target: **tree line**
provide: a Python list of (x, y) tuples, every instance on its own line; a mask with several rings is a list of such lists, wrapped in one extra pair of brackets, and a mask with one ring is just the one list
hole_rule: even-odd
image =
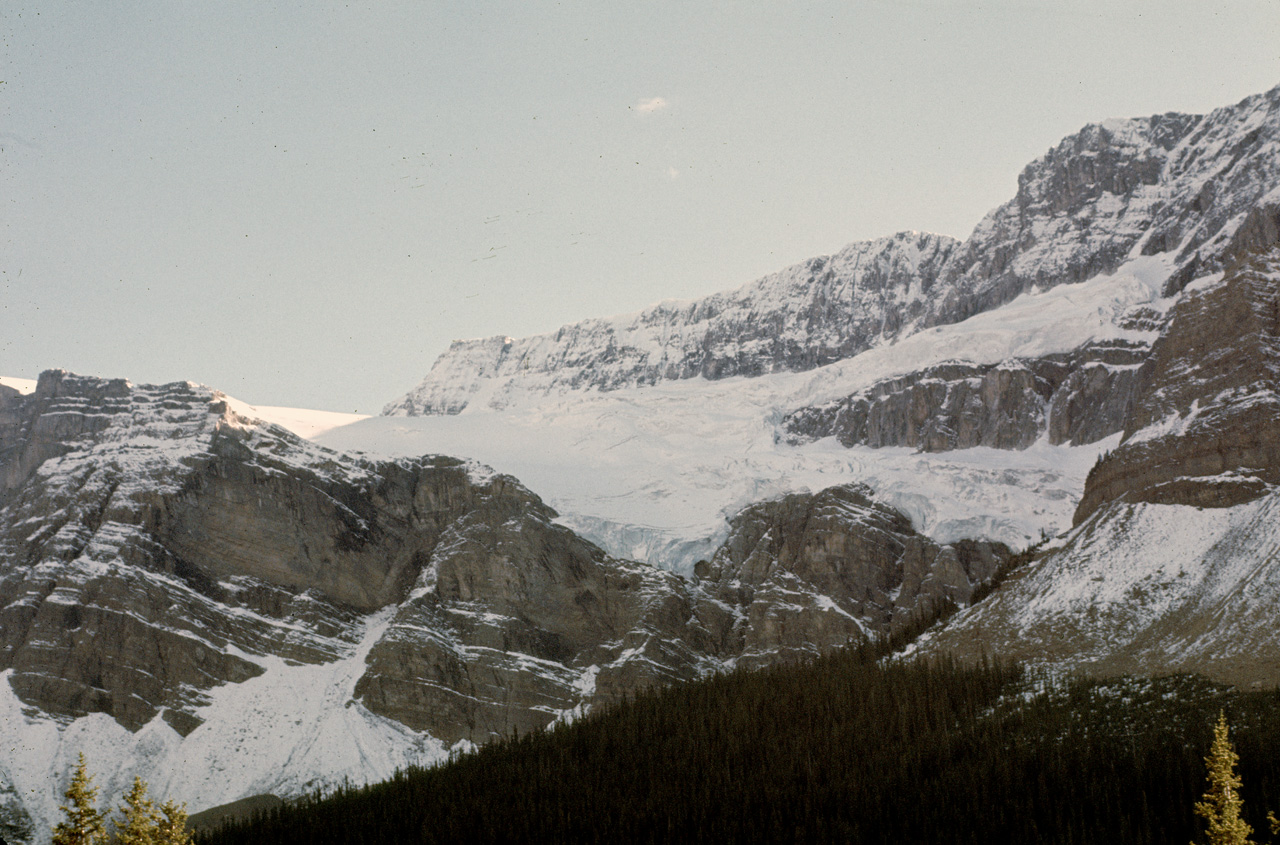
[(621, 704), (547, 731), (498, 741), (441, 767), (404, 770), (385, 783), (308, 797), (198, 838), (202, 845), (238, 843), (495, 842), (668, 842), (672, 841), (926, 843), (1188, 843), (1206, 831), (1194, 807), (1205, 785), (1205, 754), (1213, 742), (1214, 715), (1225, 712), (1236, 730), (1243, 808), (1280, 807), (1280, 693), (1239, 693), (1187, 675), (1148, 680), (1055, 682), (998, 661), (963, 667), (947, 660), (886, 662), (881, 651), (856, 648), (797, 665), (721, 675), (702, 682), (639, 693)]

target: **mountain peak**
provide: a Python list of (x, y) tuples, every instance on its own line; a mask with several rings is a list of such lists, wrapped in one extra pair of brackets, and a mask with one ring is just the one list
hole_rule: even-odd
[(833, 255), (816, 257), (734, 290), (683, 303), (666, 302), (634, 314), (567, 325), (553, 333), (524, 338), (497, 337), (452, 343), (419, 386), (383, 410), (388, 415), (457, 414), (478, 401), (491, 408), (554, 391), (609, 390), (698, 377), (710, 379), (808, 370), (850, 357), (924, 328), (954, 323), (1007, 303), (1025, 291), (1078, 282), (1113, 271), (1134, 256), (1173, 253), (1167, 290), (1174, 293), (1194, 277), (1222, 269), (1233, 255), (1233, 241), (1249, 210), (1262, 203), (1280, 204), (1280, 87), (1202, 116), (1172, 113), (1089, 124), (1022, 169), (1015, 198), (989, 213), (964, 243), (942, 236), (910, 231), (849, 245)]

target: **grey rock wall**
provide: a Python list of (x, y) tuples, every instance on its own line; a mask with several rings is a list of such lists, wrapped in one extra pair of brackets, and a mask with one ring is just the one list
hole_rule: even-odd
[(370, 710), (452, 744), (538, 729), (572, 709), (607, 702), (646, 686), (692, 679), (731, 665), (760, 665), (807, 656), (890, 632), (934, 602), (964, 603), (1008, 550), (983, 542), (938, 547), (862, 488), (839, 488), (752, 506), (735, 520), (727, 543), (692, 581), (645, 564), (618, 560), (554, 522), (555, 514), (516, 480), (442, 456), (382, 463), (330, 452), (276, 427), (237, 416), (222, 395), (195, 385), (136, 386), (50, 371), (32, 396), (7, 399), (2, 471), (10, 481), (0, 498), (0, 668), (23, 703), (62, 720), (103, 712), (134, 731), (160, 715), (183, 735), (197, 728), (209, 689), (258, 676), (267, 655), (298, 663), (325, 663), (351, 655), (373, 613), (390, 613), (355, 684), (355, 697)]
[(861, 445), (875, 447), (904, 446), (932, 452), (981, 446), (1004, 449), (1025, 449), (1046, 435), (1050, 443), (1079, 445), (1100, 440), (1122, 430), (1125, 413), (1133, 399), (1138, 370), (1148, 350), (1142, 345), (1112, 343), (1086, 346), (1069, 354), (989, 365), (954, 362), (940, 364), (906, 376), (884, 380), (863, 391), (831, 403), (797, 409), (784, 416), (779, 429), (789, 442), (798, 443), (834, 436), (846, 447)]
[(1075, 519), (1078, 524), (1107, 503), (1141, 501), (1223, 507), (1249, 501), (1267, 493), (1280, 479), (1280, 265), (1280, 248), (1272, 247), (1262, 254), (1244, 257), (1217, 282), (1201, 290), (1187, 291), (1172, 312), (1168, 329), (1157, 342), (1135, 388), (1135, 398), (1124, 418), (1124, 437), (1119, 448), (1107, 455), (1091, 470)]

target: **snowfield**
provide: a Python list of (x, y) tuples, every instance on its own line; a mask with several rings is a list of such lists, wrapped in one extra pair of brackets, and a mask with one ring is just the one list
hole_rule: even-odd
[(387, 779), (399, 768), (447, 760), (450, 749), (431, 737), (370, 712), (352, 698), (355, 684), (364, 671), (366, 655), (388, 626), (394, 607), (367, 618), (364, 638), (343, 658), (324, 665), (294, 665), (278, 657), (238, 654), (264, 667), (264, 674), (239, 684), (226, 684), (204, 693), (211, 701), (195, 712), (206, 721), (184, 738), (159, 715), (134, 734), (106, 714), (96, 713), (62, 724), (21, 704), (8, 682), (12, 669), (0, 673), (0, 746), (7, 750), (0, 762), (0, 775), (13, 785), (31, 816), (37, 831), (36, 841), (48, 841), (49, 832), (61, 817), (58, 805), (79, 753), (83, 753), (99, 790), (99, 809), (113, 806), (138, 774), (147, 780), (153, 794), (184, 802), (193, 813), (247, 796), (267, 793), (290, 796), (349, 782), (362, 783)]
[(35, 391), (37, 384), (37, 380), (4, 376), (0, 376), (0, 386), (11, 388), (16, 390), (23, 395), (29, 395)]
[(368, 418), (368, 415), (272, 406), (253, 406), (230, 397), (226, 397), (229, 407), (238, 414), (245, 417), (279, 425), (304, 438), (311, 439), (334, 428), (354, 423)]
[(912, 373), (947, 360), (985, 364), (1070, 351), (1092, 340), (1151, 341), (1154, 334), (1119, 327), (1119, 318), (1139, 305), (1163, 311), (1173, 302), (1159, 296), (1170, 269), (1163, 256), (1133, 259), (1116, 273), (1021, 296), (1006, 306), (952, 325), (937, 327), (813, 371), (711, 380), (698, 378), (609, 391), (524, 388), (499, 380), (486, 383), (460, 414), (449, 416), (382, 416), (332, 428), (314, 438), (332, 449), (390, 457), (437, 453), (475, 459), (520, 479), (560, 513), (562, 522), (616, 555), (688, 572), (699, 558), (707, 557), (727, 533), (727, 520), (745, 505), (790, 493), (857, 481), (870, 485), (881, 499), (909, 515), (919, 530), (941, 543), (970, 536), (1000, 540), (1016, 548), (1069, 527), (1089, 469), (1103, 451), (1117, 446), (1119, 435), (1083, 447), (1051, 446), (1044, 440), (1021, 452), (981, 448), (928, 454), (907, 448), (843, 448), (832, 438), (798, 446), (780, 442), (776, 428), (783, 415), (797, 407), (839, 399), (889, 377)]

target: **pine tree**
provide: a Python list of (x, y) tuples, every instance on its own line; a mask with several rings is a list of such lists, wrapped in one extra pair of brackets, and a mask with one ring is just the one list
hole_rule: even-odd
[(132, 788), (123, 796), (123, 802), (118, 809), (122, 818), (116, 821), (116, 839), (119, 845), (161, 845), (158, 835), (158, 825), (160, 818), (153, 803), (147, 796), (148, 785), (140, 777), (135, 777)]
[(100, 845), (107, 841), (104, 814), (97, 810), (95, 806), (98, 790), (91, 786), (92, 776), (87, 774), (85, 756), (81, 752), (71, 780), (64, 795), (68, 803), (60, 807), (66, 818), (57, 824), (53, 830), (52, 845)]
[(1225, 714), (1221, 711), (1214, 729), (1214, 738), (1209, 755), (1205, 758), (1208, 786), (1202, 800), (1195, 805), (1195, 813), (1206, 820), (1209, 845), (1254, 845), (1248, 838), (1253, 829), (1241, 818), (1242, 801), (1238, 792), (1242, 782), (1235, 769), (1238, 757), (1229, 739), (1229, 732)]
[(185, 803), (180, 805), (169, 799), (164, 802), (160, 808), (162, 815), (158, 823), (157, 838), (159, 845), (193, 845), (193, 835), (187, 828), (188, 816)]

